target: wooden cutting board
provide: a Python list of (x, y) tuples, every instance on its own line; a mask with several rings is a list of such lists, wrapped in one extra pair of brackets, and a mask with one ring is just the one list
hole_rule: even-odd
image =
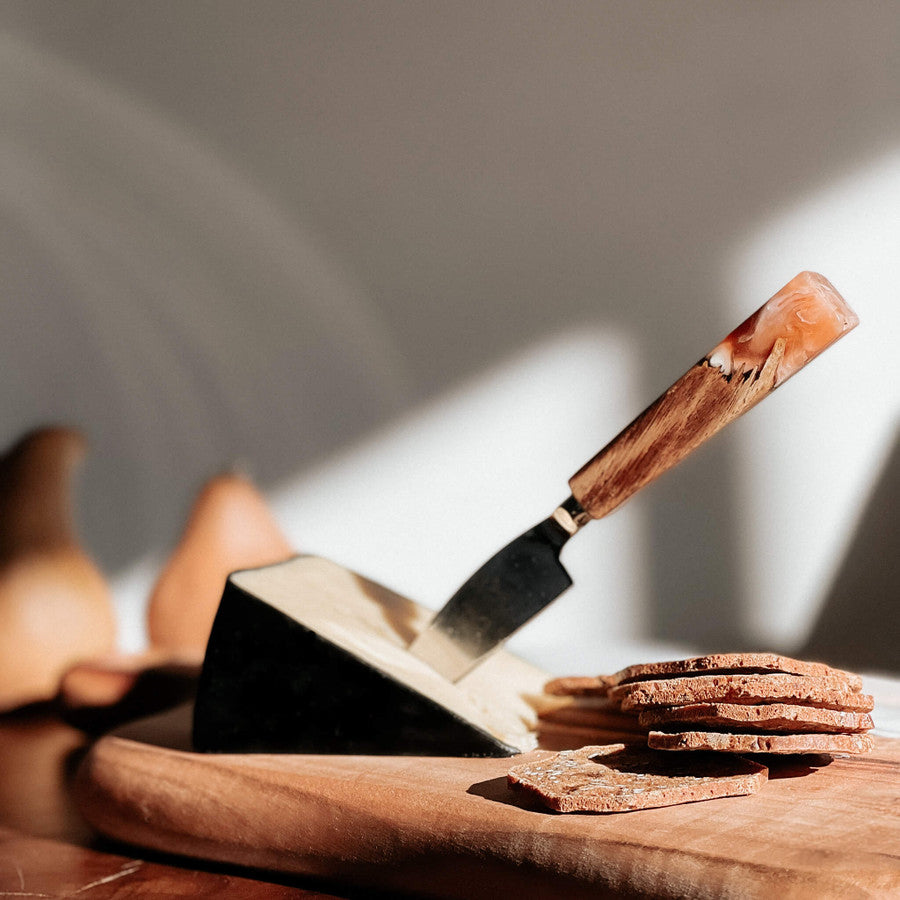
[(76, 796), (89, 822), (103, 833), (131, 844), (201, 859), (324, 878), (333, 883), (390, 892), (459, 898), (620, 896), (689, 897), (811, 897), (900, 896), (900, 739), (878, 738), (875, 752), (863, 758), (814, 759), (790, 758), (775, 763), (768, 782), (759, 794), (620, 814), (552, 814), (509, 791), (504, 780), (510, 759), (268, 755), (203, 755), (188, 751), (190, 707), (183, 707), (98, 740), (82, 763), (76, 779)]

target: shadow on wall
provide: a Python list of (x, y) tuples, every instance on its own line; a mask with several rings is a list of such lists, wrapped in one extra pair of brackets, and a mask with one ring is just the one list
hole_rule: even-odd
[[(69, 4), (32, 0), (3, 4), (0, 98), (5, 130), (0, 152), (0, 245), (5, 291), (18, 305), (0, 339), (7, 378), (0, 392), (0, 417), (9, 442), (37, 417), (62, 417), (86, 430), (96, 447), (85, 473), (85, 534), (111, 571), (170, 541), (200, 480), (235, 458), (244, 460), (269, 489), (504, 360), (564, 329), (606, 328), (631, 336), (638, 343), (636, 413), (736, 324), (725, 300), (733, 288), (722, 264), (745, 234), (899, 138), (894, 50), (899, 20), (891, 6), (874, 6), (864, 15), (839, 1), (744, 5), (629, 3), (547, 4), (539, 0), (451, 5), (267, 3), (265, 15), (236, 0), (215, 4), (122, 4), (111, 17), (103, 3)], [(647, 493), (653, 633), (719, 647), (745, 639), (741, 615), (737, 481), (733, 438), (723, 436)], [(755, 275), (752, 309), (808, 263), (803, 259), (773, 280)], [(626, 421), (586, 423), (585, 441), (600, 446)]]
[(893, 449), (864, 509), (858, 527), (812, 632), (801, 652), (804, 656), (832, 660), (835, 664), (864, 671), (900, 672), (900, 636), (897, 625), (900, 600), (900, 427), (898, 427)]

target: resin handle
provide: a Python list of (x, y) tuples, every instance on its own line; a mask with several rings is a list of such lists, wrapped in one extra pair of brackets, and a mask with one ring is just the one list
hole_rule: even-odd
[(574, 497), (592, 518), (600, 518), (613, 510), (644, 486), (686, 457), (690, 452), (764, 398), (799, 369), (859, 323), (857, 317), (827, 279), (815, 273), (804, 272), (794, 278), (674, 384), (568, 481)]

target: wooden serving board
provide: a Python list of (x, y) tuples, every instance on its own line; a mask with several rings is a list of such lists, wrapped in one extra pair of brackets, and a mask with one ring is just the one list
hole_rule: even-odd
[(790, 758), (774, 762), (769, 781), (758, 794), (620, 814), (557, 814), (546, 812), (509, 790), (504, 779), (512, 760), (320, 755), (203, 755), (188, 751), (190, 707), (181, 708), (98, 740), (82, 763), (76, 781), (76, 797), (89, 822), (103, 833), (127, 843), (195, 858), (323, 878), (334, 884), (387, 892), (459, 898), (622, 896), (685, 897), (811, 897), (900, 896), (900, 739), (878, 738), (875, 753), (862, 758), (810, 759)]

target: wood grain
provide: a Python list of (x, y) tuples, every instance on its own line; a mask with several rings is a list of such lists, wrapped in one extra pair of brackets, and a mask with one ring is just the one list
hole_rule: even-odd
[[(171, 747), (188, 747), (188, 708), (98, 741), (79, 770), (75, 792), (83, 812), (99, 831), (134, 844), (190, 856), (319, 877), (367, 889), (464, 898), (620, 896), (689, 897), (839, 897), (896, 895), (900, 890), (900, 822), (895, 804), (900, 788), (900, 741), (880, 737), (871, 757), (828, 760), (795, 758), (772, 764), (769, 783), (756, 795), (615, 815), (559, 815), (545, 812), (508, 790), (505, 775), (512, 761), (497, 759), (266, 755), (202, 755)], [(542, 750), (516, 758), (527, 762)]]
[(186, 871), (161, 863), (99, 851), (0, 828), (0, 897), (70, 897), (83, 895), (90, 898), (163, 897), (256, 898), (296, 898), (300, 900), (332, 896), (296, 887), (255, 881), (228, 873), (197, 870)]
[(689, 370), (603, 449), (582, 467), (568, 482), (573, 496), (591, 517), (600, 518), (611, 512), (635, 493), (682, 460), (704, 442), (766, 397), (776, 387), (776, 372), (784, 353), (785, 341), (777, 340), (762, 369), (727, 376), (704, 359)]
[(151, 860), (145, 848), (130, 850), (120, 847), (113, 853), (98, 849), (98, 837), (78, 812), (67, 788), (73, 765), (87, 747), (86, 735), (56, 719), (48, 705), (0, 717), (0, 897), (77, 897), (104, 898), (141, 897), (209, 897), (250, 898), (334, 896), (305, 889), (311, 885), (290, 877), (269, 873), (246, 873), (230, 867), (194, 863), (187, 865), (184, 860), (154, 855)]

